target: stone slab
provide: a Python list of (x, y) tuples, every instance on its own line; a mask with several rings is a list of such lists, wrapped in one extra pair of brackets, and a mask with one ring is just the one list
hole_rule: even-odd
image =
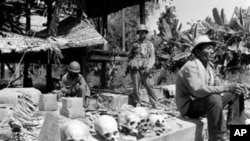
[(51, 113), (47, 113), (42, 127), (40, 131), (40, 133), (38, 137), (38, 141), (61, 141), (60, 134), (59, 120), (58, 116), (55, 115), (57, 114)]
[(173, 120), (168, 120), (167, 123), (171, 130), (169, 132), (161, 134), (160, 136), (156, 136), (144, 138), (138, 141), (204, 141), (206, 136), (207, 124), (207, 123), (206, 119), (193, 119), (175, 118), (171, 119)]
[[(146, 137), (139, 140), (140, 141), (204, 141), (204, 139), (206, 135), (207, 126), (207, 122), (206, 118), (198, 119), (189, 119), (178, 117), (180, 118), (173, 118), (166, 119), (166, 123), (170, 130), (168, 130), (164, 132), (159, 136), (155, 135)], [(51, 133), (52, 132), (47, 132), (45, 133), (50, 134), (44, 137), (47, 137), (45, 141), (54, 141), (55, 137), (53, 138), (49, 138), (49, 136), (57, 136), (59, 135), (55, 134), (51, 135)], [(97, 141), (103, 141), (103, 139), (95, 135), (94, 135), (92, 140)], [(47, 112), (42, 111), (42, 112), (45, 117), (48, 113), (52, 113), (54, 116), (58, 116), (56, 112), (51, 112), (47, 111)], [(56, 121), (58, 124), (58, 121), (54, 120), (52, 120), (56, 118), (48, 118), (50, 122), (47, 121), (47, 124), (52, 124)], [(126, 137), (126, 140), (120, 140), (123, 141), (134, 141), (134, 137)], [(56, 125), (47, 126), (49, 127), (45, 128), (50, 130), (47, 131), (56, 130), (54, 129), (50, 129), (51, 128), (55, 126)], [(43, 130), (41, 130), (40, 135), (42, 131)], [(37, 141), (41, 141), (43, 140), (39, 140)]]
[[(168, 118), (166, 123), (169, 128), (170, 126), (170, 130), (167, 130), (163, 133), (158, 136), (157, 135), (153, 135), (137, 140), (140, 141), (205, 141), (206, 135), (207, 125), (207, 121), (205, 118), (201, 119), (193, 119), (175, 118), (170, 118), (169, 120)], [(135, 137), (131, 136), (121, 137), (121, 141), (136, 141)], [(100, 136), (96, 135), (93, 135), (96, 141), (103, 141), (103, 140)]]
[(115, 111), (119, 111), (123, 105), (127, 105), (128, 103), (128, 96), (126, 95), (117, 94), (109, 93), (101, 93), (98, 97), (96, 101), (95, 107), (91, 107), (93, 108), (101, 110)]

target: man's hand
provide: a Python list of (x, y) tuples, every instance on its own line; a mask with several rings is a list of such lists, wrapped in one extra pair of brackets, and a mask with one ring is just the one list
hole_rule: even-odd
[(231, 84), (227, 85), (229, 86), (229, 91), (230, 91), (238, 95), (244, 94), (245, 92), (244, 86), (245, 85), (241, 84), (235, 83), (237, 84)]
[(68, 91), (68, 89), (64, 87), (60, 89), (62, 90), (60, 91), (64, 94), (62, 95), (66, 95)]

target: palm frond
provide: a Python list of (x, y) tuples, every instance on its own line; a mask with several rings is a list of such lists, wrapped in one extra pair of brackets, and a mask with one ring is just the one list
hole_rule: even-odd
[(242, 9), (240, 7), (240, 11), (239, 15), (240, 13), (239, 17), (239, 21), (241, 26), (244, 26), (244, 22), (242, 13)]
[(223, 23), (218, 10), (217, 8), (213, 8), (212, 13), (213, 11), (213, 16), (215, 23), (219, 25), (223, 25)]
[(221, 15), (222, 23), (225, 24), (226, 20), (226, 16), (225, 15), (223, 7), (221, 10)]

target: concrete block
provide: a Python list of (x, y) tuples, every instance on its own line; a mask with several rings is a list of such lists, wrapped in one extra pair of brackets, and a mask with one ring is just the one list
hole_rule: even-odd
[(99, 109), (103, 109), (115, 111), (119, 111), (121, 109), (122, 105), (126, 104), (127, 106), (128, 102), (128, 97), (127, 95), (123, 95), (110, 93), (101, 93), (97, 99), (97, 108)]
[(57, 105), (57, 95), (53, 94), (42, 94), (44, 95), (40, 95), (39, 108), (40, 111), (56, 111), (58, 106)]
[(65, 97), (67, 98), (62, 98), (62, 108), (60, 110), (60, 114), (64, 116), (72, 119), (79, 118), (84, 118), (85, 116), (85, 109), (83, 107), (83, 103), (82, 98), (72, 97), (73, 98), (69, 97), (71, 98)]

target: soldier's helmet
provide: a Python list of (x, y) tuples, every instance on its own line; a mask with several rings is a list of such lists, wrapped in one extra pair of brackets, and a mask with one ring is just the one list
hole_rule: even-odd
[(148, 30), (145, 24), (140, 24), (137, 28), (137, 35), (139, 31), (146, 31), (147, 34), (148, 32)]
[(79, 73), (81, 69), (80, 70), (80, 65), (77, 61), (73, 61), (69, 64), (68, 69), (70, 72)]

